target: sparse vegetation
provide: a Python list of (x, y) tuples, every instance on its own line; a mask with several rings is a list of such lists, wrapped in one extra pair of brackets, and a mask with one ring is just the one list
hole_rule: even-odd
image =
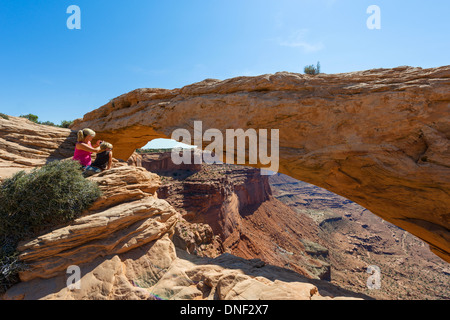
[(65, 128), (69, 128), (73, 123), (75, 121), (71, 120), (71, 121), (66, 120), (62, 120), (60, 125), (56, 125), (59, 127)]
[(75, 219), (95, 201), (102, 194), (97, 184), (83, 178), (78, 162), (69, 160), (52, 162), (40, 168), (36, 168), (28, 174), (24, 171), (18, 172), (12, 177), (3, 181), (0, 186), (0, 292), (4, 291), (17, 280), (18, 271), (24, 267), (17, 258), (16, 246), (19, 241), (32, 238), (49, 229), (69, 222)]
[(55, 124), (55, 123), (48, 121), (42, 122), (37, 119), (39, 119), (37, 115), (32, 114), (28, 114), (26, 115), (22, 115), (19, 117), (25, 118), (37, 124), (45, 125), (63, 128), (69, 128), (73, 121), (64, 120), (60, 122), (62, 123), (58, 125)]
[(6, 120), (9, 120), (9, 116), (3, 113), (0, 113), (0, 118), (2, 118)]
[(316, 66), (312, 65), (305, 66), (304, 69), (304, 73), (306, 74), (315, 75), (320, 74), (320, 61), (319, 63), (318, 61)]

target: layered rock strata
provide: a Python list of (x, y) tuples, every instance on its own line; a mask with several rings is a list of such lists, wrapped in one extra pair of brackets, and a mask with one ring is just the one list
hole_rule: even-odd
[[(166, 159), (171, 153), (157, 153), (150, 155), (133, 155), (129, 163), (139, 164), (145, 167), (157, 168), (161, 175), (162, 183), (157, 192), (159, 197), (165, 199), (179, 212), (187, 222), (208, 227), (206, 233), (204, 228), (200, 228), (196, 231), (210, 236), (190, 236), (191, 240), (185, 245), (189, 251), (202, 255), (215, 256), (219, 253), (228, 252), (246, 259), (258, 258), (270, 264), (291, 269), (310, 278), (331, 280), (330, 264), (328, 250), (316, 242), (318, 230), (311, 218), (306, 215), (301, 216), (273, 197), (267, 176), (261, 175), (261, 170), (250, 167), (224, 164), (200, 164), (201, 169), (189, 170), (174, 169), (172, 165), (166, 166)], [(206, 244), (200, 242), (201, 237), (212, 239)], [(186, 228), (180, 227), (176, 235), (184, 234)]]
[(8, 119), (0, 117), (0, 180), (4, 179), (21, 170), (28, 170), (37, 166), (41, 166), (50, 161), (57, 159), (63, 159), (73, 156), (74, 148), (76, 141), (76, 133), (69, 129), (60, 128), (51, 126), (36, 124), (24, 118), (8, 116)]

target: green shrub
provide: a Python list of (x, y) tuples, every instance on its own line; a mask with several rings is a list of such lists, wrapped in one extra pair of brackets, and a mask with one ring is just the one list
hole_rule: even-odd
[(305, 74), (316, 75), (320, 73), (320, 61), (319, 63), (318, 61), (316, 66), (312, 65), (306, 66), (304, 68), (304, 72)]
[(57, 125), (56, 126), (53, 122), (49, 121), (44, 121), (46, 122), (38, 122), (38, 124), (50, 126), (56, 127)]
[(25, 118), (35, 123), (39, 123), (38, 118), (38, 116), (33, 114), (29, 114), (27, 115), (20, 115), (21, 118)]
[[(36, 115), (32, 114), (27, 114), (29, 115), (22, 115), (19, 117), (24, 118), (25, 118), (37, 124), (46, 125), (56, 127), (65, 128), (69, 128), (71, 124), (72, 125), (74, 121), (62, 120), (60, 124), (58, 125), (50, 121), (44, 121), (44, 122), (37, 120), (40, 118)], [(1, 113), (0, 116), (2, 115)]]
[(0, 113), (0, 118), (2, 118), (6, 120), (9, 120), (9, 116), (3, 113)]
[(36, 236), (43, 232), (60, 225), (66, 224), (79, 216), (84, 210), (89, 208), (101, 194), (98, 184), (83, 178), (78, 162), (70, 160), (52, 162), (40, 168), (33, 169), (29, 174), (23, 171), (17, 173), (12, 177), (3, 181), (0, 188), (0, 286), (5, 287), (10, 279), (18, 273), (11, 271), (20, 267), (20, 263), (14, 258), (16, 254), (15, 249), (18, 241), (25, 240)]
[(33, 169), (28, 175), (23, 170), (1, 184), (0, 195), (0, 237), (7, 235), (13, 235), (21, 238), (38, 234), (40, 230), (73, 220), (84, 210), (88, 208), (100, 195), (100, 190), (97, 184), (83, 178), (78, 162), (70, 160), (66, 161), (54, 161), (40, 168)]
[(75, 122), (72, 120), (70, 121), (66, 120), (62, 120), (60, 125), (56, 125), (59, 127), (64, 128), (70, 128), (70, 126)]

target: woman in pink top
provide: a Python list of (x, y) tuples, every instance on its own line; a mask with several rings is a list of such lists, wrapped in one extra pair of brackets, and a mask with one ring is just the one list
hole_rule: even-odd
[(98, 140), (95, 146), (92, 146), (91, 142), (93, 138), (94, 138), (96, 134), (93, 130), (87, 128), (82, 130), (78, 131), (77, 136), (78, 141), (76, 145), (74, 154), (73, 159), (79, 162), (83, 168), (88, 166), (92, 163), (91, 157), (92, 152), (100, 152), (100, 145), (102, 141)]

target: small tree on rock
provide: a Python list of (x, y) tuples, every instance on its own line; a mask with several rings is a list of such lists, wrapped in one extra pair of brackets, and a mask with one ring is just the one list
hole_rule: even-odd
[(316, 66), (312, 65), (305, 66), (304, 69), (304, 73), (306, 74), (315, 75), (320, 74), (320, 61), (319, 63), (318, 61)]

